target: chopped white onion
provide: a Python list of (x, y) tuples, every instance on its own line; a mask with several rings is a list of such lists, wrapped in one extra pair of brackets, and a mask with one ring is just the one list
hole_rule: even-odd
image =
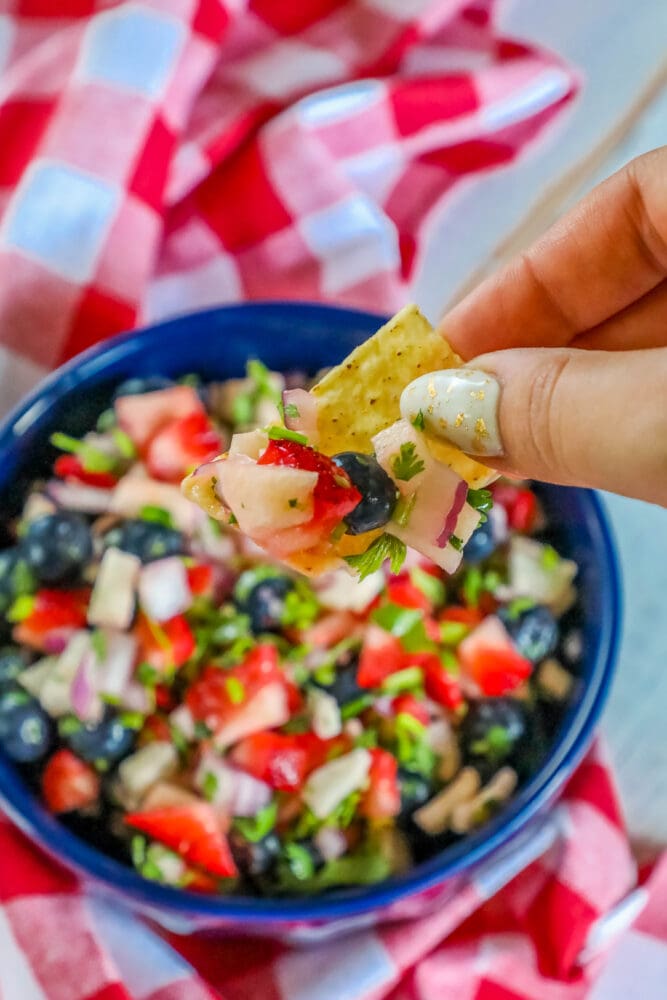
[(314, 837), (314, 841), (324, 861), (331, 861), (340, 857), (345, 854), (348, 848), (347, 840), (344, 833), (339, 828), (328, 826), (322, 826), (317, 832)]
[(342, 730), (342, 724), (340, 708), (335, 698), (327, 692), (316, 688), (309, 691), (307, 701), (310, 714), (313, 732), (321, 739), (325, 740), (338, 736)]
[(169, 718), (170, 724), (173, 725), (184, 738), (189, 741), (193, 740), (195, 736), (195, 722), (189, 707), (185, 704), (181, 704), (169, 714)]
[(138, 592), (141, 607), (148, 617), (159, 622), (164, 622), (185, 611), (192, 605), (193, 597), (189, 586), (186, 568), (182, 559), (176, 556), (156, 560), (142, 567), (139, 575)]
[(134, 616), (135, 606), (135, 591), (142, 563), (136, 556), (114, 547), (109, 547), (102, 558), (91, 596), (87, 616), (89, 624), (123, 630), (129, 628)]

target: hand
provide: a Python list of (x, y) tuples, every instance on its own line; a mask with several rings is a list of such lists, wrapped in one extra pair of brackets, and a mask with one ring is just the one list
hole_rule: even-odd
[(402, 414), (411, 419), (421, 408), (428, 429), (476, 456), (486, 456), (493, 467), (510, 474), (560, 483), (591, 486), (667, 505), (667, 146), (636, 159), (599, 186), (534, 245), (496, 275), (485, 281), (449, 313), (441, 323), (442, 334), (465, 359), (472, 359), (465, 368), (421, 377), (404, 390)]

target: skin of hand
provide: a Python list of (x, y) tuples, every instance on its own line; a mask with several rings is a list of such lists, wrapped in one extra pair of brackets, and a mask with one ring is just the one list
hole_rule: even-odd
[(565, 484), (592, 486), (667, 506), (667, 145), (633, 161), (596, 188), (531, 247), (461, 301), (440, 323), (441, 332), (467, 362), (463, 369), (423, 376), (405, 389), (400, 407), (408, 420), (422, 410), (427, 429), (452, 441), (470, 454), (486, 457), (488, 463), (503, 473)]

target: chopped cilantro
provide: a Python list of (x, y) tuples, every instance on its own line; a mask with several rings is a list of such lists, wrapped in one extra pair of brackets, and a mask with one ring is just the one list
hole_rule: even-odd
[(288, 500), (288, 504), (290, 508), (294, 509), (296, 508), (298, 504), (298, 500), (295, 498), (291, 498)]
[(480, 523), (484, 523), (487, 519), (487, 514), (493, 506), (493, 496), (490, 490), (484, 489), (475, 489), (469, 488), (467, 494), (467, 503), (480, 513)]
[(101, 413), (96, 422), (95, 428), (98, 433), (105, 433), (116, 426), (116, 416), (113, 408), (109, 408)]
[(210, 728), (205, 722), (199, 720), (194, 723), (194, 735), (196, 739), (203, 740), (210, 738), (212, 734), (212, 730)]
[(234, 526), (238, 525), (238, 520), (236, 516), (233, 512), (230, 512), (228, 520), (228, 524), (231, 526)]
[(146, 687), (154, 687), (160, 682), (161, 676), (159, 671), (149, 663), (144, 661), (139, 664), (136, 670), (136, 676), (139, 683)]
[(295, 442), (300, 444), (307, 445), (308, 441), (307, 436), (303, 434), (284, 427), (272, 426), (267, 429), (267, 433), (270, 440), (286, 440)]
[(400, 497), (393, 512), (392, 519), (401, 527), (406, 527), (409, 522), (416, 500), (416, 492), (407, 497)]
[(463, 547), (463, 542), (457, 535), (453, 534), (449, 538), (448, 542), (455, 550), (460, 552)]
[(413, 652), (428, 651), (434, 649), (434, 644), (427, 636), (424, 623), (422, 610), (412, 608), (406, 608), (388, 601), (375, 610), (372, 614), (373, 621), (400, 639), (401, 643), (406, 651)]
[(35, 602), (34, 596), (25, 594), (17, 597), (10, 606), (5, 615), (8, 622), (15, 623), (21, 622), (30, 616), (33, 610)]
[(515, 621), (525, 612), (535, 607), (536, 603), (534, 599), (527, 597), (518, 597), (514, 599), (507, 605), (506, 610), (508, 616), (510, 620)]
[(451, 649), (444, 648), (444, 649), (439, 650), (438, 654), (441, 664), (446, 671), (454, 676), (459, 675), (460, 671), (458, 660)]
[(77, 455), (86, 471), (95, 472), (109, 472), (113, 470), (116, 464), (116, 459), (98, 448), (84, 441), (56, 431), (50, 438), (51, 444), (59, 450)]
[(405, 543), (389, 533), (385, 532), (373, 541), (365, 552), (357, 555), (346, 556), (345, 560), (352, 568), (356, 570), (361, 580), (380, 569), (386, 559), (390, 559), (390, 566), (392, 574), (398, 574), (406, 558), (407, 550)]
[(202, 791), (205, 797), (209, 801), (213, 801), (217, 792), (219, 782), (215, 774), (208, 770), (203, 776), (202, 785)]
[(262, 362), (256, 359), (252, 359), (247, 362), (246, 369), (246, 376), (250, 383), (248, 390), (240, 393), (234, 398), (232, 405), (232, 417), (235, 424), (250, 424), (254, 420), (258, 403), (264, 399), (268, 399), (277, 406), (280, 402), (280, 392), (276, 386), (271, 372)]
[(171, 514), (165, 509), (155, 505), (144, 505), (139, 512), (139, 517), (143, 520), (169, 528), (173, 528), (174, 526)]
[(230, 700), (233, 705), (239, 705), (244, 701), (246, 694), (245, 688), (242, 682), (236, 677), (231, 676), (225, 679), (225, 688)]
[(133, 460), (136, 456), (136, 450), (131, 438), (124, 431), (117, 427), (111, 428), (111, 436), (121, 457), (128, 460)]
[(380, 689), (385, 693), (393, 695), (409, 691), (418, 691), (423, 689), (423, 683), (424, 677), (422, 668), (418, 666), (409, 666), (389, 675), (383, 682)]
[(331, 533), (330, 536), (331, 541), (334, 542), (339, 541), (345, 534), (347, 530), (347, 526), (343, 520), (341, 523), (337, 525)]
[(145, 719), (143, 714), (139, 712), (125, 711), (120, 714), (118, 718), (119, 721), (125, 728), (140, 731), (143, 726)]
[(424, 415), (422, 410), (420, 409), (415, 417), (411, 421), (412, 425), (417, 429), (421, 431), (425, 430), (425, 420)]
[(254, 843), (258, 842), (264, 838), (275, 826), (277, 815), (277, 802), (274, 800), (262, 809), (253, 817), (236, 817), (234, 820), (234, 825), (245, 838)]
[(90, 634), (90, 643), (93, 651), (98, 662), (101, 663), (106, 659), (107, 653), (107, 643), (105, 634), (101, 630), (97, 629)]
[(58, 732), (61, 737), (64, 738), (80, 731), (84, 724), (74, 715), (67, 715), (60, 718), (58, 722)]
[(406, 442), (400, 446), (399, 454), (394, 457), (391, 464), (392, 470), (396, 479), (403, 481), (408, 481), (423, 471), (425, 466), (423, 460), (417, 457), (416, 452), (416, 445), (412, 442)]
[(467, 623), (452, 621), (444, 621), (440, 623), (440, 636), (442, 644), (455, 646), (470, 632), (470, 627)]
[(136, 869), (140, 869), (144, 862), (146, 857), (146, 853), (147, 843), (146, 838), (138, 834), (137, 834), (132, 837), (130, 846), (132, 862)]
[(410, 714), (399, 712), (395, 720), (395, 752), (400, 765), (413, 772), (428, 778), (431, 777), (435, 764), (435, 755), (428, 741), (426, 727)]
[(296, 843), (290, 843), (285, 845), (283, 853), (290, 871), (299, 880), (303, 880), (311, 878), (315, 872), (314, 862), (311, 854), (303, 845)]
[(298, 419), (300, 415), (299, 411), (296, 405), (292, 403), (289, 403), (285, 405), (281, 402), (278, 407), (283, 419), (286, 417), (292, 419)]
[(410, 570), (410, 580), (424, 595), (434, 606), (440, 606), (444, 603), (446, 595), (446, 589), (442, 580), (438, 577), (424, 570), (417, 566)]
[(295, 627), (299, 629), (304, 629), (313, 624), (320, 611), (320, 606), (312, 589), (305, 580), (295, 579), (294, 588), (285, 595), (283, 608), (280, 618), (282, 627)]
[(373, 697), (369, 694), (364, 694), (341, 706), (341, 719), (344, 721), (359, 715), (373, 704)]
[(540, 564), (545, 571), (550, 572), (557, 568), (561, 561), (561, 557), (552, 545), (543, 545), (540, 560)]
[(37, 581), (33, 573), (25, 559), (21, 558), (16, 563), (11, 571), (10, 578), (12, 592), (16, 597), (33, 593), (37, 588)]
[(360, 747), (370, 749), (376, 748), (378, 745), (378, 736), (377, 731), (371, 728), (365, 728), (359, 736), (354, 741), (355, 747)]
[(470, 745), (471, 752), (476, 755), (486, 757), (492, 762), (499, 763), (506, 759), (513, 747), (513, 741), (508, 729), (500, 725), (493, 725), (483, 738), (473, 741)]
[(334, 826), (343, 829), (349, 827), (355, 817), (357, 809), (361, 796), (361, 792), (357, 790), (347, 795), (331, 813), (327, 816), (322, 825), (327, 826)]

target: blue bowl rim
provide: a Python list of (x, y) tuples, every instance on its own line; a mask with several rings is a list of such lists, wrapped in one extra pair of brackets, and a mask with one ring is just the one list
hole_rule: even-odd
[[(259, 925), (350, 917), (377, 910), (462, 875), (508, 844), (557, 794), (587, 751), (609, 690), (620, 639), (622, 611), (622, 595), (618, 556), (602, 500), (593, 490), (579, 489), (594, 548), (606, 571), (605, 605), (597, 659), (580, 703), (549, 758), (503, 812), (481, 830), (401, 875), (374, 886), (341, 890), (328, 895), (308, 898), (210, 897), (154, 884), (76, 837), (44, 810), (6, 760), (0, 758), (0, 802), (14, 821), (39, 846), (60, 863), (109, 890), (130, 898), (147, 910), (167, 912), (196, 921), (231, 921), (241, 919)], [(0, 423), (0, 451), (8, 436), (21, 435), (36, 416), (42, 416), (55, 395), (72, 388), (78, 378), (94, 376), (116, 355), (150, 336), (177, 330), (192, 321), (243, 314), (247, 318), (284, 313), (303, 320), (337, 317), (377, 328), (387, 317), (372, 312), (318, 303), (269, 301), (225, 305), (186, 314), (107, 339), (76, 356), (43, 379)]]

